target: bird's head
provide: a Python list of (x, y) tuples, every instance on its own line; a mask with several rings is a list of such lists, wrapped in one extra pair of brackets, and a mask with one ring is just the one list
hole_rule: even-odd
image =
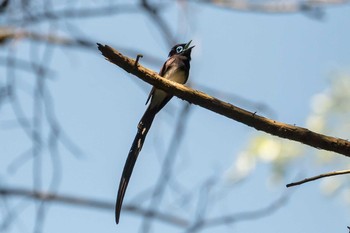
[(187, 43), (179, 44), (178, 44), (172, 47), (171, 51), (170, 51), (168, 56), (170, 57), (174, 55), (182, 55), (186, 56), (190, 58), (192, 48), (196, 46), (190, 46), (192, 40)]

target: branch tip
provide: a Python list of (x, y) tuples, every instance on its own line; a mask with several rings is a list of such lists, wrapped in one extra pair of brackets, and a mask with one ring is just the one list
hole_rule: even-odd
[(304, 183), (310, 182), (315, 180), (327, 177), (335, 176), (340, 175), (350, 174), (350, 170), (341, 170), (339, 171), (335, 171), (322, 174), (308, 178), (306, 178), (302, 180), (296, 182), (290, 183), (285, 186), (288, 188), (294, 186), (300, 185)]

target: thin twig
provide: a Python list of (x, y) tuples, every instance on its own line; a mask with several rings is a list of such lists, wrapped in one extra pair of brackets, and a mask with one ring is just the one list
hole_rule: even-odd
[(203, 221), (198, 227), (202, 228), (205, 227), (213, 227), (225, 224), (231, 224), (236, 223), (239, 221), (245, 221), (263, 218), (268, 216), (274, 213), (282, 207), (286, 205), (290, 197), (290, 194), (283, 194), (283, 195), (265, 207), (262, 208), (257, 210), (250, 211), (233, 214), (225, 215), (213, 218), (203, 220)]
[(286, 187), (290, 187), (300, 185), (304, 183), (310, 182), (315, 180), (327, 177), (335, 176), (339, 175), (350, 174), (350, 170), (342, 170), (338, 171), (335, 171), (322, 174), (308, 178), (306, 178), (300, 181), (287, 184)]
[(209, 4), (223, 8), (232, 10), (250, 12), (273, 14), (301, 13), (305, 13), (310, 14), (316, 18), (318, 18), (320, 10), (320, 7), (334, 5), (334, 6), (346, 4), (350, 1), (346, 0), (317, 0), (295, 1), (270, 1), (260, 2), (244, 0), (220, 1), (216, 1), (190, 0), (194, 2)]
[(71, 7), (60, 9), (54, 10), (36, 11), (36, 9), (29, 9), (32, 10), (31, 14), (27, 14), (18, 16), (11, 17), (7, 22), (8, 24), (35, 23), (41, 23), (45, 21), (64, 19), (73, 18), (80, 18), (105, 17), (109, 15), (132, 13), (139, 13), (143, 10), (138, 5), (132, 4), (109, 4), (109, 5), (98, 7), (82, 7), (79, 9), (75, 9)]
[(173, 37), (170, 29), (165, 20), (163, 19), (158, 10), (160, 8), (156, 8), (156, 7), (151, 5), (147, 0), (141, 0), (141, 5), (145, 11), (145, 12), (149, 14), (149, 15), (153, 21), (154, 24), (159, 27), (160, 32), (162, 32), (164, 38), (166, 39), (168, 46), (171, 46), (176, 43), (175, 42), (174, 37)]
[[(0, 196), (14, 197), (16, 196), (29, 198), (39, 200), (44, 202), (48, 202), (62, 204), (67, 204), (73, 206), (78, 206), (109, 210), (110, 211), (114, 211), (115, 202), (110, 202), (93, 199), (85, 198), (74, 196), (58, 194), (48, 192), (34, 191), (26, 189), (18, 188), (8, 188), (0, 187)], [(170, 214), (146, 210), (138, 206), (125, 204), (123, 207), (123, 211), (129, 212), (137, 215), (146, 216), (144, 215), (151, 216), (160, 221), (179, 227), (186, 227), (190, 224), (186, 219), (176, 216)]]
[[(82, 49), (80, 48), (91, 50), (95, 52), (96, 46), (95, 40), (91, 39), (86, 36), (82, 37), (72, 36), (68, 37), (59, 35), (55, 33), (44, 33), (33, 31), (26, 29), (14, 27), (0, 27), (0, 46), (2, 40), (4, 44), (5, 41), (16, 40), (30, 40), (38, 42), (47, 43), (64, 47), (72, 47)], [(41, 69), (46, 72), (48, 72), (43, 69), (48, 69), (47, 65), (45, 67), (37, 65), (33, 60), (30, 63), (24, 60), (19, 58), (12, 57), (8, 58), (14, 61), (9, 65), (7, 58), (0, 57), (0, 65), (5, 65), (9, 66), (23, 69), (28, 70), (27, 68), (31, 66), (36, 66), (37, 69)], [(156, 64), (158, 65), (162, 63), (162, 60), (157, 57), (147, 53), (148, 52), (142, 52), (142, 54), (134, 48), (128, 47), (120, 47), (117, 49), (121, 50), (130, 56), (137, 56), (141, 55), (146, 57), (142, 61), (149, 64)]]
[[(172, 175), (176, 157), (179, 146), (182, 141), (186, 127), (186, 123), (188, 122), (191, 106), (187, 103), (182, 109), (180, 116), (179, 116), (176, 129), (172, 137), (171, 143), (169, 147), (161, 168), (161, 171), (154, 189), (153, 191), (152, 198), (149, 205), (149, 209), (153, 211), (157, 211), (157, 210), (160, 205), (162, 201), (166, 186), (168, 183)], [(141, 227), (143, 233), (147, 233), (151, 231), (152, 220), (151, 222), (149, 216), (145, 216), (143, 223)]]
[(143, 58), (143, 55), (141, 54), (137, 54), (136, 61), (135, 62), (135, 66), (137, 66), (140, 58)]

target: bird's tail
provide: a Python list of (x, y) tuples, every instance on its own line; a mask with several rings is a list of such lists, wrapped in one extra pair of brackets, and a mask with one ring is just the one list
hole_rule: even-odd
[(118, 225), (119, 222), (120, 214), (125, 193), (131, 176), (132, 172), (140, 151), (141, 151), (146, 136), (150, 128), (155, 116), (157, 112), (150, 108), (150, 105), (145, 112), (138, 125), (138, 130), (133, 142), (126, 161), (120, 182), (119, 187), (116, 203), (115, 210), (115, 220)]

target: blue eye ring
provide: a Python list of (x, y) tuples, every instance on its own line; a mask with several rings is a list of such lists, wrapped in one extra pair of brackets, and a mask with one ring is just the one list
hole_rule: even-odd
[(183, 47), (182, 46), (178, 46), (176, 49), (177, 54), (178, 53), (181, 53), (183, 51)]

